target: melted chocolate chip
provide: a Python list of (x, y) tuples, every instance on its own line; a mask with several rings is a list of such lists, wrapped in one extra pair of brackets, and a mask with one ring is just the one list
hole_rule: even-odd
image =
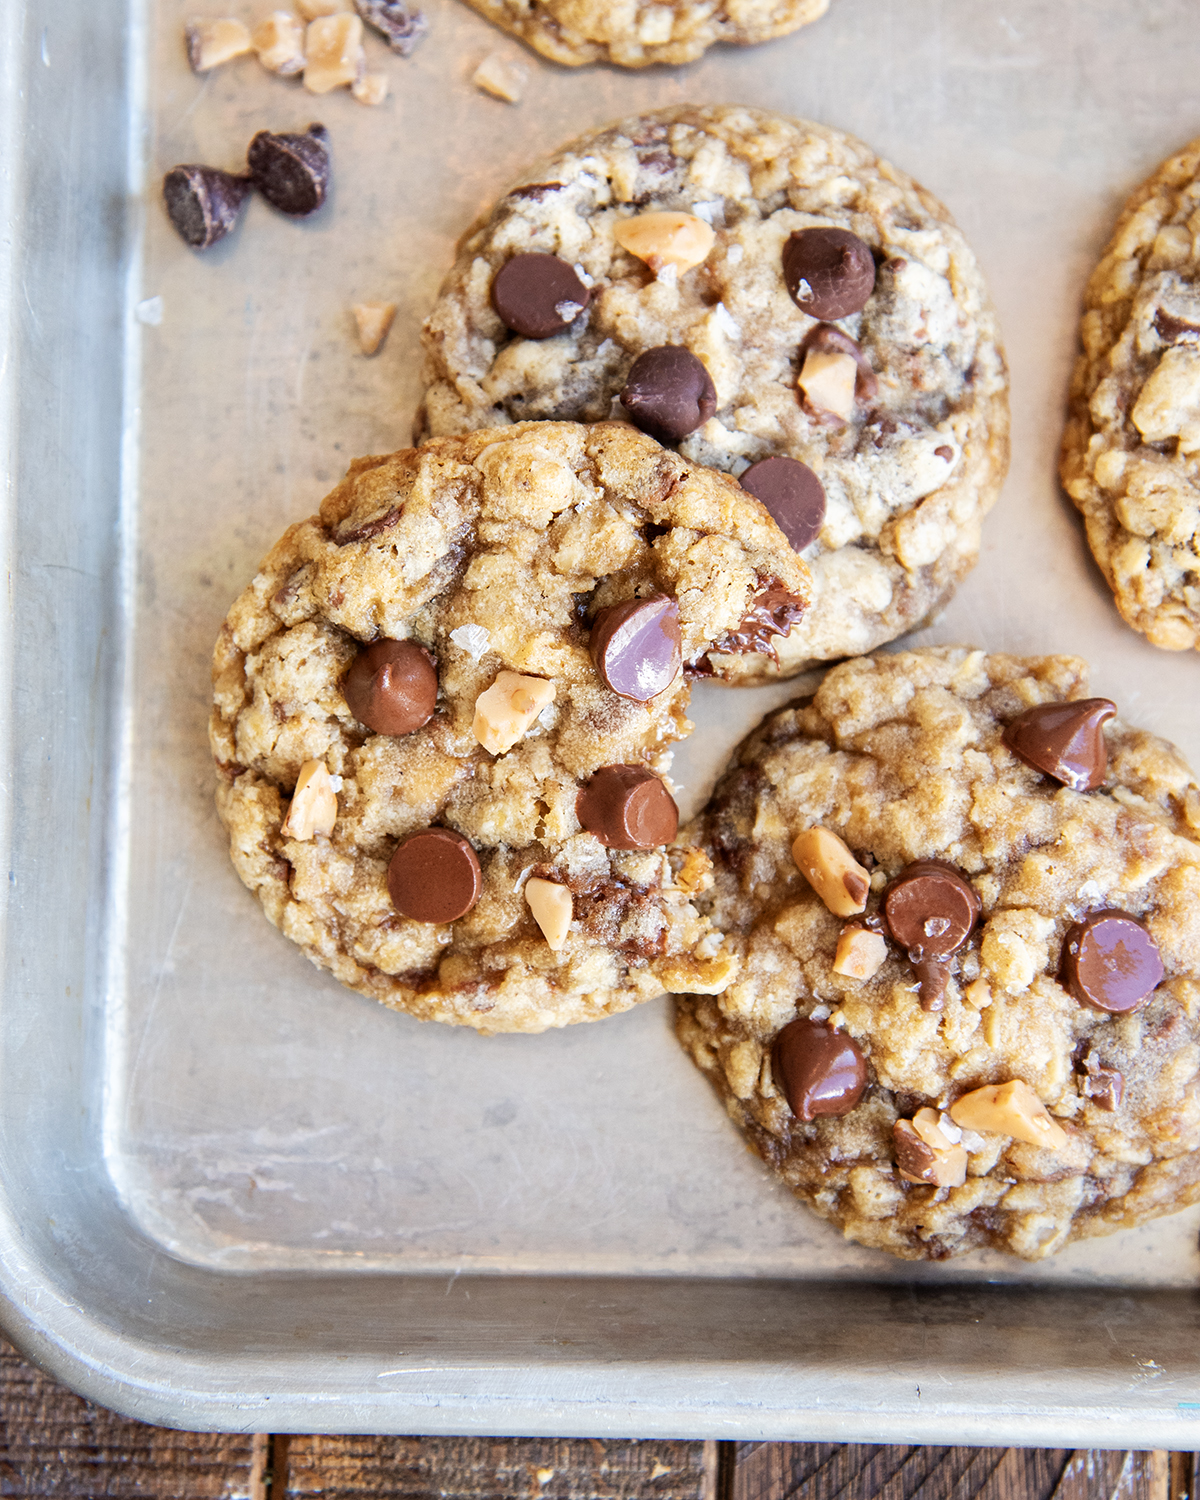
[(763, 504), (796, 552), (802, 552), (818, 535), (825, 516), (826, 498), (820, 479), (808, 466), (789, 457), (777, 455), (762, 460), (750, 466), (741, 476), (740, 485)]
[(556, 256), (544, 253), (523, 253), (510, 258), (499, 270), (492, 283), (491, 300), (496, 312), (509, 329), (526, 338), (540, 340), (562, 332), (589, 304), (591, 293), (570, 264)]
[(884, 894), (883, 913), (891, 938), (906, 949), (918, 977), (922, 1008), (929, 1011), (941, 1010), (949, 969), (949, 959), (966, 942), (982, 908), (979, 895), (955, 866), (943, 860), (931, 859), (912, 862), (890, 883)]
[(620, 399), (634, 424), (661, 443), (677, 443), (713, 416), (717, 403), (715, 387), (703, 363), (689, 351), (679, 346), (667, 345), (647, 350), (634, 361)]
[(853, 1038), (824, 1024), (805, 1019), (797, 1019), (786, 1025), (776, 1038), (772, 1050), (772, 1068), (776, 1084), (784, 1094), (794, 1115), (806, 1124), (819, 1116), (840, 1116), (849, 1113), (859, 1102), (866, 1086), (867, 1072), (864, 1055)]
[(336, 545), (340, 547), (375, 538), (395, 525), (403, 514), (403, 506), (398, 506), (345, 532), (337, 532), (333, 538)]
[(163, 196), (171, 222), (186, 242), (194, 248), (205, 249), (216, 243), (234, 228), (252, 185), (249, 178), (232, 175), (219, 169), (196, 165), (180, 165), (167, 172), (163, 182)]
[(577, 798), (577, 815), (582, 826), (608, 847), (623, 849), (647, 849), (672, 842), (678, 829), (678, 807), (662, 781), (645, 767), (633, 765), (610, 765), (597, 770)]
[(381, 640), (361, 650), (342, 679), (342, 691), (348, 705), (358, 721), (378, 733), (388, 735), (405, 735), (423, 726), (434, 713), (439, 679), (430, 654), (416, 642)]
[(793, 300), (806, 314), (824, 320), (841, 318), (862, 310), (870, 296), (875, 284), (875, 263), (869, 247), (857, 236), (845, 229), (815, 227), (794, 232), (785, 243), (782, 255), (784, 281)]
[(320, 208), (325, 199), (330, 173), (327, 131), (323, 125), (314, 122), (304, 134), (261, 131), (255, 135), (248, 150), (248, 167), (255, 186), (267, 201), (280, 211), (291, 216), (305, 216)]
[(656, 593), (641, 599), (633, 599), (598, 611), (592, 627), (590, 649), (597, 671), (607, 686), (619, 695), (636, 702), (646, 702), (666, 690), (679, 675), (682, 664), (682, 642), (677, 602), (664, 594)]
[(482, 876), (478, 859), (471, 844), (460, 834), (446, 828), (431, 828), (409, 836), (398, 845), (389, 864), (387, 878), (392, 903), (401, 915), (417, 921), (441, 924), (451, 922), (466, 914), (478, 901), (482, 888)]
[(1103, 724), (1116, 713), (1116, 705), (1106, 698), (1092, 698), (1070, 702), (1041, 704), (1027, 709), (1007, 725), (1002, 740), (1022, 761), (1076, 791), (1091, 791), (1103, 783), (1107, 766), (1107, 753)]
[(807, 603), (789, 592), (776, 577), (766, 579), (763, 588), (752, 598), (746, 614), (738, 626), (715, 643), (712, 649), (720, 653), (741, 654), (771, 653), (778, 663), (777, 640), (788, 635), (792, 627), (804, 614)]
[(1124, 1076), (1120, 1071), (1101, 1062), (1092, 1051), (1081, 1062), (1085, 1073), (1081, 1080), (1081, 1092), (1097, 1107), (1111, 1112), (1120, 1107), (1124, 1091)]
[(1188, 322), (1160, 308), (1155, 313), (1154, 324), (1155, 330), (1161, 340), (1168, 344), (1200, 341), (1200, 326)]
[(1092, 912), (1069, 928), (1065, 936), (1058, 980), (1079, 1002), (1106, 1013), (1122, 1014), (1132, 1010), (1151, 994), (1165, 975), (1159, 951), (1152, 937), (1138, 920), (1120, 909), (1108, 908)]

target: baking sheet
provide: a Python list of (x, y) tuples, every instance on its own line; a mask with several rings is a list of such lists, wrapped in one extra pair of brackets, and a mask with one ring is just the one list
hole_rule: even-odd
[[(69, 975), (57, 1043), (74, 1073), (52, 1079), (53, 1046), (19, 1071), (39, 1026), (8, 1007), (5, 1064), (28, 1100), (42, 1086), (46, 1122), (31, 1138), (24, 1228), (0, 1229), (27, 1348), (77, 1342), (55, 1367), (106, 1400), (153, 1419), (346, 1430), (663, 1432), (1037, 1442), (1133, 1411), (1194, 1421), (1200, 1397), (1191, 1374), (1151, 1387), (1188, 1345), (1174, 1293), (1197, 1287), (1199, 1209), (1029, 1265), (993, 1254), (919, 1268), (852, 1246), (792, 1200), (748, 1152), (673, 1037), (665, 999), (604, 1023), (535, 1037), (491, 1037), (412, 1022), (339, 987), (271, 929), (233, 872), (214, 809), (206, 735), (209, 651), (225, 611), (286, 524), (311, 512), (353, 456), (406, 445), (417, 392), (417, 328), (462, 232), (533, 156), (614, 117), (675, 103), (740, 101), (825, 121), (859, 135), (945, 200), (974, 244), (998, 306), (1012, 372), (1013, 466), (976, 571), (924, 639), (1024, 652), (1079, 651), (1094, 663), (1093, 690), (1200, 759), (1196, 658), (1159, 653), (1121, 625), (1053, 476), (1081, 290), (1123, 198), (1169, 152), (1200, 130), (1194, 83), (1200, 38), (1186, 0), (977, 3), (973, 0), (837, 0), (814, 27), (756, 50), (723, 50), (686, 69), (564, 71), (527, 53), (455, 0), (426, 0), (431, 32), (409, 61), (367, 43), (393, 94), (374, 111), (341, 94), (316, 100), (245, 59), (199, 79), (187, 69), (180, 33), (192, 4), (133, 0), (123, 71), (111, 37), (99, 49), (132, 93), (133, 257), (120, 262), (124, 387), (98, 362), (72, 371), (89, 442), (122, 441), (123, 498), (110, 552), (98, 520), (86, 566), (116, 600), (93, 644), (72, 634), (68, 650), (95, 673), (99, 720), (110, 711), (117, 754), (71, 784), (105, 834), (82, 852), (70, 911), (87, 910), (88, 977)], [(323, 213), (294, 224), (253, 200), (237, 233), (202, 256), (181, 245), (157, 199), (162, 173), (180, 161), (237, 168), (256, 129), (300, 129), (320, 118), (331, 134), (335, 181)], [(539, 1376), (535, 1362), (559, 1339), (537, 1321), (556, 1296), (545, 1274), (618, 1278), (666, 1361), (716, 1359), (708, 1386), (666, 1376), (638, 1414), (601, 1403), (605, 1368), (630, 1369), (598, 1334), (575, 1374)], [(838, 1371), (821, 1368), (829, 1337), (800, 1335), (819, 1303), (817, 1284), (862, 1283), (857, 1305), (882, 1328), (906, 1306), (947, 1332), (922, 1334), (921, 1355), (963, 1371), (954, 1395), (895, 1404), (904, 1361), (871, 1365), (890, 1337), (864, 1326), (838, 1346)], [(697, 807), (734, 743), (797, 685), (735, 692), (698, 683), (692, 702), (697, 731), (675, 760), (685, 815)], [(446, 1323), (426, 1362), (390, 1359), (361, 1331), (382, 1296), (368, 1272), (444, 1278)], [(975, 1326), (985, 1283), (1062, 1287), (1104, 1317), (1109, 1344), (1063, 1355), (1074, 1334), (1032, 1312), (1015, 1289), (987, 1305), (995, 1342)], [(468, 1277), (495, 1277), (497, 1306), (530, 1340), (500, 1338), (470, 1379), (437, 1366), (471, 1344)], [(25, 55), (65, 95), (79, 75), (80, 6), (67, 7), (74, 32), (26, 14)], [(84, 1265), (90, 1249), (82, 1193), (92, 1195), (104, 1292), (60, 1291), (21, 1234), (69, 1237), (62, 1264)], [(511, 107), (475, 91), (469, 73), (492, 50), (529, 66), (526, 99)], [(356, 300), (396, 300), (396, 323), (376, 359), (358, 353), (349, 307)], [(1080, 1375), (994, 1387), (986, 1371), (1070, 1358)], [(722, 1358), (777, 1360), (790, 1339), (805, 1372), (776, 1384)], [(86, 1148), (69, 1119), (97, 1081), (101, 1098)], [(690, 1305), (681, 1279), (710, 1277), (729, 1288)], [(335, 1272), (361, 1276), (364, 1291), (321, 1302)], [(17, 930), (11, 947), (51, 970), (47, 947)], [(719, 1418), (696, 1404), (713, 1381), (729, 1396)], [(126, 1397), (95, 1374), (105, 1360), (126, 1370)], [(204, 1348), (173, 1364), (167, 1349), (186, 1337)], [(74, 535), (38, 539), (73, 559)], [(332, 1350), (354, 1347), (358, 1364), (334, 1367)], [(766, 1283), (812, 1287), (798, 1303)], [(505, 1407), (496, 1392), (521, 1387), (526, 1404)], [(232, 0), (216, 8), (254, 18), (254, 6)]]

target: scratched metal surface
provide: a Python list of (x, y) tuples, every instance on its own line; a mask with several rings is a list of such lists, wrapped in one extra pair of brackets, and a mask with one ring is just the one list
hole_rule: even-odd
[[(822, 22), (767, 47), (719, 51), (689, 68), (635, 74), (554, 68), (493, 31), (457, 0), (427, 0), (431, 34), (407, 62), (368, 43), (393, 92), (375, 111), (342, 94), (315, 100), (246, 59), (199, 79), (185, 65), (180, 0), (137, 0), (125, 51), (107, 39), (112, 69), (135, 99), (125, 220), (136, 231), (99, 283), (116, 310), (108, 344), (125, 359), (124, 383), (101, 363), (74, 370), (80, 422), (120, 417), (124, 494), (113, 530), (94, 539), (113, 602), (98, 608), (96, 692), (113, 757), (75, 779), (97, 832), (78, 882), (89, 958), (81, 1020), (70, 1011), (25, 1075), (19, 1023), (10, 1055), (32, 1097), (58, 1044), (72, 1061), (47, 1095), (65, 1122), (78, 1086), (84, 1125), (42, 1130), (28, 1161), (14, 1156), (12, 1201), (40, 1225), (85, 1189), (120, 1228), (104, 1245), (138, 1286), (165, 1257), (184, 1277), (236, 1271), (243, 1296), (270, 1299), (274, 1273), (289, 1272), (314, 1293), (333, 1272), (470, 1274), (814, 1280), (971, 1290), (993, 1282), (1114, 1291), (1121, 1301), (1196, 1287), (1198, 1210), (1028, 1266), (993, 1254), (917, 1269), (849, 1245), (785, 1194), (744, 1147), (672, 1037), (665, 999), (605, 1023), (537, 1037), (490, 1038), (411, 1022), (341, 988), (271, 929), (233, 872), (214, 809), (206, 735), (209, 653), (224, 612), (285, 526), (312, 511), (352, 456), (405, 445), (417, 394), (418, 326), (462, 231), (534, 154), (618, 115), (682, 101), (746, 101), (854, 131), (944, 199), (974, 244), (998, 305), (1013, 377), (1013, 466), (975, 573), (924, 639), (1024, 652), (1078, 651), (1094, 663), (1094, 690), (1200, 758), (1200, 706), (1194, 657), (1161, 654), (1120, 624), (1053, 475), (1081, 288), (1126, 194), (1169, 152), (1200, 130), (1194, 83), (1200, 43), (1189, 0), (977, 3), (973, 0), (835, 0)], [(186, 250), (162, 214), (157, 185), (170, 165), (195, 160), (237, 169), (255, 129), (297, 129), (320, 118), (331, 133), (335, 180), (326, 209), (309, 223), (290, 223), (254, 200), (234, 236), (203, 256)], [(735, 742), (796, 686), (733, 693), (701, 683), (692, 698), (696, 733), (676, 758), (686, 814), (698, 805)], [(22, 40), (24, 64), (61, 89), (79, 62), (31, 9)], [(492, 49), (529, 66), (527, 97), (514, 108), (476, 92), (469, 72)], [(375, 360), (358, 353), (348, 307), (356, 300), (395, 300), (396, 324)], [(112, 1388), (37, 1342), (51, 1316), (31, 1313), (9, 1284), (22, 1344), (112, 1402)], [(991, 1424), (982, 1393), (967, 1402), (983, 1436), (1043, 1442), (1061, 1428)], [(198, 1409), (162, 1395), (123, 1407), (172, 1421)], [(597, 1408), (523, 1431), (608, 1430)], [(11, 922), (10, 993), (22, 983), (26, 933)], [(858, 1414), (839, 1433), (886, 1437), (885, 1419)], [(331, 1375), (324, 1425), (351, 1430)], [(405, 1421), (399, 1403), (362, 1419), (377, 1430)], [(148, 1345), (172, 1323), (152, 1294)], [(71, 1255), (88, 1240), (72, 1200)], [(34, 431), (36, 396), (26, 390), (23, 422)], [(43, 1296), (36, 1256), (21, 1275)], [(89, 641), (70, 639), (86, 679)], [(780, 1418), (773, 1435), (816, 1433)]]

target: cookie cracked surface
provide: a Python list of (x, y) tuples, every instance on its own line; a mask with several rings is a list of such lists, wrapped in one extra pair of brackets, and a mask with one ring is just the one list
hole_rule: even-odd
[(1187, 650), (1200, 646), (1200, 255), (1193, 232), (1200, 201), (1200, 139), (1196, 139), (1168, 161), (1130, 198), (1087, 288), (1081, 325), (1082, 352), (1074, 370), (1060, 469), (1063, 486), (1085, 518), (1088, 543), (1126, 621), (1162, 649)]
[[(1086, 664), (1071, 657), (1018, 658), (947, 647), (860, 660), (832, 669), (811, 701), (773, 714), (744, 742), (710, 803), (686, 833), (714, 862), (714, 885), (701, 902), (741, 962), (740, 972), (719, 999), (678, 999), (678, 1035), (755, 1149), (799, 1197), (857, 1241), (909, 1259), (941, 1259), (986, 1246), (1037, 1260), (1071, 1240), (1131, 1226), (1200, 1199), (1200, 788), (1173, 746), (1114, 718), (1103, 727), (1109, 760), (1103, 786), (1074, 792), (1015, 757), (1002, 740), (1005, 726), (1035, 703), (1087, 698)], [(931, 858), (948, 861), (964, 875), (980, 901), (978, 921), (951, 961), (941, 1012), (921, 1009), (914, 964), (877, 921), (884, 891), (904, 868)], [(1056, 978), (1073, 923), (1110, 907), (1139, 920), (1160, 954), (1166, 977), (1135, 1009), (1110, 1015), (1079, 1002)], [(847, 1112), (802, 1123), (790, 1110), (770, 1057), (775, 1038), (797, 1018), (814, 1019), (851, 1037), (865, 1056), (868, 1082), (861, 1101)], [(837, 835), (870, 873), (864, 918), (836, 917), (796, 867), (791, 844), (815, 826)], [(1015, 1081), (1048, 1109), (1054, 1149), (976, 1126), (956, 1142), (952, 1111), (965, 1094)], [(949, 1125), (946, 1158), (966, 1146), (966, 1172), (956, 1187), (906, 1181), (900, 1173), (933, 1159), (910, 1125), (923, 1109)], [(875, 946), (860, 980), (832, 971), (840, 936), (861, 921)]]
[[(537, 417), (591, 421), (627, 413), (618, 400), (636, 358), (663, 345), (679, 345), (703, 363), (715, 387), (716, 412), (678, 444), (682, 455), (736, 475), (768, 456), (796, 459), (817, 472), (827, 496), (823, 525), (802, 554), (814, 573), (815, 607), (780, 649), (780, 671), (865, 652), (914, 627), (946, 601), (977, 558), (982, 520), (998, 494), (1008, 462), (1007, 378), (994, 311), (974, 256), (945, 208), (916, 183), (839, 130), (746, 108), (683, 106), (631, 119), (581, 139), (537, 163), (464, 240), (424, 330), (425, 395), (416, 426), (417, 439)], [(850, 232), (865, 242), (878, 266), (874, 289), (862, 310), (824, 324), (824, 338), (835, 356), (851, 339), (861, 361), (848, 417), (842, 420), (797, 389), (810, 343), (823, 326), (791, 299), (783, 275), (782, 250), (794, 232), (823, 225)], [(510, 332), (492, 305), (492, 282), (514, 255), (554, 254), (591, 281), (588, 304), (561, 333), (533, 340)], [(711, 224), (715, 240), (699, 264), (652, 266), (618, 244), (633, 216), (670, 210)]]
[(673, 65), (693, 61), (716, 43), (753, 44), (789, 33), (821, 17), (830, 0), (728, 0), (717, 6), (701, 0), (553, 0), (467, 0), (474, 9), (551, 60), (571, 66), (603, 61), (634, 69), (657, 63)]
[[(616, 764), (665, 774), (672, 744), (689, 732), (685, 673), (644, 704), (618, 695), (599, 677), (589, 646), (589, 622), (601, 608), (657, 592), (675, 599), (685, 662), (739, 626), (764, 586), (807, 597), (806, 572), (764, 510), (723, 476), (698, 469), (627, 426), (539, 423), (433, 442), (424, 448), (358, 461), (313, 517), (288, 529), (229, 613), (216, 646), (211, 741), (219, 772), (217, 801), (237, 870), (275, 925), (343, 983), (419, 1017), (470, 1025), (484, 1031), (532, 1031), (605, 1016), (668, 989), (720, 990), (735, 964), (690, 898), (707, 879), (702, 855), (672, 847), (610, 849), (578, 821), (577, 794), (599, 768)], [(439, 696), (433, 717), (409, 734), (373, 734), (348, 707), (342, 681), (364, 646), (381, 640), (416, 642), (436, 663)], [(389, 895), (388, 866), (401, 839), (433, 826), (468, 839), (481, 866), (480, 894), (471, 909), (454, 922), (417, 921), (400, 914)], [(492, 754), (476, 735), (476, 703), (506, 673), (554, 695), (507, 750)], [(550, 949), (522, 888), (530, 877), (567, 887), (573, 918), (559, 948)], [(288, 816), (298, 777), (316, 761), (307, 820)], [(510, 730), (506, 699), (492, 726), (501, 741)]]

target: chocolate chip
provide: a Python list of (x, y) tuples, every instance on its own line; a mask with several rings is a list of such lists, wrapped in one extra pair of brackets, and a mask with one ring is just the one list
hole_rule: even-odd
[(677, 602), (664, 594), (656, 593), (641, 599), (632, 599), (599, 611), (591, 628), (590, 650), (598, 672), (605, 684), (618, 695), (636, 702), (647, 702), (668, 688), (680, 674), (682, 663), (682, 643)]
[(610, 765), (598, 769), (577, 798), (577, 815), (581, 824), (607, 847), (623, 849), (646, 849), (669, 843), (674, 839), (678, 826), (678, 807), (662, 781), (645, 767), (633, 765)]
[(705, 366), (695, 355), (680, 346), (666, 345), (647, 350), (634, 361), (620, 399), (636, 426), (662, 443), (677, 443), (713, 416), (717, 406), (716, 389)]
[(322, 124), (313, 123), (304, 134), (261, 131), (253, 138), (248, 151), (248, 165), (254, 184), (271, 205), (289, 216), (305, 216), (317, 210), (325, 200), (329, 176), (328, 133)]
[(1089, 1052), (1082, 1064), (1085, 1072), (1081, 1082), (1081, 1092), (1097, 1107), (1111, 1112), (1120, 1107), (1124, 1091), (1124, 1076), (1120, 1071), (1101, 1062), (1093, 1052)]
[(861, 404), (869, 404), (875, 400), (878, 392), (878, 382), (874, 371), (861, 347), (843, 331), (828, 323), (820, 323), (806, 334), (800, 343), (798, 352), (802, 356), (810, 351), (821, 353), (842, 353), (850, 355), (856, 361), (855, 399)]
[(420, 644), (409, 641), (380, 640), (360, 651), (342, 680), (342, 691), (348, 705), (358, 721), (379, 734), (404, 735), (413, 732), (428, 722), (436, 706), (438, 678), (432, 658)]
[(847, 230), (829, 227), (814, 227), (794, 232), (785, 243), (782, 254), (784, 281), (793, 300), (806, 314), (824, 320), (841, 318), (861, 310), (870, 296), (875, 284), (875, 263), (869, 247), (857, 236)]
[(361, 19), (381, 34), (386, 40), (391, 50), (404, 57), (409, 56), (428, 29), (428, 22), (421, 11), (408, 4), (406, 0), (354, 0), (355, 8)]
[(891, 882), (884, 893), (883, 910), (889, 933), (906, 950), (919, 980), (922, 1009), (941, 1010), (949, 969), (949, 959), (969, 937), (982, 907), (978, 894), (955, 866), (943, 860), (931, 859), (912, 862)]
[(1003, 741), (1022, 761), (1076, 791), (1092, 791), (1103, 783), (1107, 765), (1107, 750), (1102, 725), (1116, 713), (1115, 703), (1103, 697), (1037, 705), (1021, 713), (1004, 730)]
[(853, 1038), (824, 1024), (805, 1019), (797, 1019), (786, 1025), (776, 1038), (772, 1050), (772, 1068), (776, 1084), (784, 1094), (794, 1115), (806, 1124), (818, 1116), (840, 1116), (848, 1113), (858, 1104), (866, 1085), (867, 1073), (865, 1057)]
[(494, 309), (507, 327), (523, 337), (540, 340), (562, 332), (588, 305), (591, 294), (571, 265), (554, 255), (542, 253), (522, 253), (508, 259), (492, 281), (491, 298)]
[(430, 828), (411, 835), (398, 845), (389, 864), (387, 878), (392, 903), (401, 915), (418, 921), (442, 924), (454, 921), (470, 910), (478, 901), (482, 887), (481, 869), (475, 851), (466, 838), (448, 828)]
[(1122, 1014), (1132, 1010), (1154, 991), (1165, 974), (1159, 951), (1152, 937), (1138, 920), (1120, 909), (1108, 908), (1092, 912), (1067, 930), (1063, 946), (1058, 981), (1080, 1002), (1105, 1013)]
[(790, 457), (775, 455), (751, 465), (740, 477), (741, 487), (761, 501), (796, 552), (803, 551), (819, 534), (826, 511), (826, 497), (820, 478), (806, 465)]
[(807, 602), (786, 590), (778, 578), (770, 577), (752, 599), (745, 615), (736, 628), (716, 641), (712, 649), (720, 653), (743, 654), (772, 653), (778, 663), (777, 640), (787, 635), (806, 610)]
[(194, 248), (205, 249), (222, 239), (235, 225), (252, 186), (249, 178), (236, 176), (221, 170), (200, 165), (180, 165), (167, 172), (163, 182), (163, 196), (171, 222), (186, 242)]
[(933, 1181), (937, 1165), (937, 1159), (932, 1148), (921, 1139), (908, 1121), (897, 1120), (893, 1128), (893, 1143), (897, 1168), (903, 1173), (923, 1181)]
[(1167, 344), (1174, 344), (1178, 342), (1191, 343), (1200, 341), (1200, 327), (1159, 308), (1155, 312), (1154, 324), (1155, 330), (1161, 340)]

